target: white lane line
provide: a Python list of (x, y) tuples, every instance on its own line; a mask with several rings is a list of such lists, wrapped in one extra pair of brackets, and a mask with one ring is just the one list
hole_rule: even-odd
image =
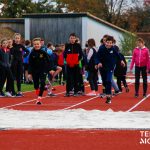
[(94, 97), (93, 97), (84, 101), (81, 102), (76, 104), (63, 109), (60, 110), (67, 110), (71, 108), (75, 107), (79, 105), (87, 102), (99, 97), (100, 96), (96, 96)]
[[(96, 98), (99, 98), (99, 96), (94, 96), (96, 97), (93, 97), (89, 99), (83, 101), (79, 103), (73, 105), (65, 108), (61, 110), (67, 110), (71, 108), (75, 107), (82, 104), (92, 100)], [(132, 83), (132, 82), (128, 84), (129, 85), (133, 84)], [(121, 95), (123, 93), (122, 91)], [(114, 97), (113, 95), (112, 97)], [(122, 87), (123, 87), (123, 86), (122, 85)]]
[[(38, 100), (36, 99), (38, 98), (34, 99), (23, 102), (11, 105), (5, 106), (6, 107), (1, 107), (0, 109), (4, 109), (16, 106), (24, 104)], [(60, 95), (66, 92), (67, 91), (62, 91), (64, 92), (57, 93), (55, 94)], [(50, 97), (49, 98), (51, 97), (49, 96), (44, 96), (46, 97), (42, 97), (42, 99)], [(86, 87), (85, 85), (85, 88), (90, 86), (91, 85), (87, 85)]]
[[(23, 102), (11, 105), (5, 106), (6, 107), (1, 107), (0, 109), (4, 109), (16, 106), (24, 104), (38, 100), (36, 99), (38, 98), (34, 99)], [(55, 93), (58, 95), (65, 93), (66, 92), (61, 92), (59, 93)], [(50, 96), (44, 96), (46, 97), (42, 97), (42, 99), (48, 98), (49, 97), (50, 99)]]
[(146, 97), (141, 100), (135, 105), (125, 112), (130, 112), (138, 106), (143, 102), (148, 99), (149, 96), (150, 98), (150, 94), (149, 93)]

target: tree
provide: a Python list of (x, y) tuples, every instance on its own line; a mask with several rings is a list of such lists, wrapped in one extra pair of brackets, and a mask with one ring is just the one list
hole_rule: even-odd
[(62, 12), (62, 10), (57, 7), (55, 7), (55, 0), (50, 0), (52, 1), (46, 0), (39, 0), (38, 2), (34, 2), (31, 0), (2, 0), (0, 3), (0, 4), (4, 6), (2, 6), (0, 15), (1, 17), (10, 18), (17, 18), (22, 17), (23, 14), (30, 13), (43, 13), (58, 12)]
[(3, 17), (10, 17), (14, 18), (17, 17), (21, 17), (22, 15), (23, 14), (28, 12), (29, 13), (33, 11), (34, 9), (34, 2), (33, 4), (31, 0), (16, 0), (18, 1), (14, 0), (2, 0), (0, 4), (3, 4), (3, 7), (1, 8), (1, 12), (0, 16)]
[(120, 44), (121, 42), (120, 48), (121, 46), (121, 51), (125, 56), (129, 56), (132, 55), (132, 50), (135, 48), (136, 44), (136, 35), (135, 35), (131, 33), (124, 33), (123, 36), (123, 38), (120, 38)]

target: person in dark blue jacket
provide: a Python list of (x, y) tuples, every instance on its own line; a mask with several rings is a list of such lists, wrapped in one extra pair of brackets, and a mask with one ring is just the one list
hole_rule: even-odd
[(98, 64), (94, 67), (99, 68), (103, 68), (103, 75), (104, 79), (103, 79), (105, 83), (106, 96), (107, 98), (106, 103), (111, 103), (111, 95), (112, 95), (111, 91), (112, 83), (112, 79), (113, 71), (114, 71), (117, 60), (118, 59), (120, 59), (121, 63), (124, 66), (125, 65), (122, 59), (119, 55), (117, 51), (115, 50), (113, 46), (113, 42), (114, 38), (112, 36), (108, 36), (106, 39), (106, 41), (105, 46), (98, 51), (97, 56), (95, 63)]

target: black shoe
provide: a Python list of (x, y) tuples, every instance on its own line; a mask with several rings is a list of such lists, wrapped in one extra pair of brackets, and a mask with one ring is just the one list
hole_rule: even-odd
[(121, 93), (120, 91), (116, 91), (112, 94), (115, 96)]
[(56, 97), (56, 94), (50, 93), (48, 93), (48, 96), (52, 97)]
[(111, 97), (107, 97), (106, 103), (109, 104), (111, 103)]
[(0, 97), (5, 97), (5, 95), (3, 91), (1, 92), (0, 93)]
[(37, 105), (41, 105), (42, 104), (41, 101), (37, 101), (36, 103)]
[(67, 93), (63, 96), (66, 97), (70, 97), (70, 95), (71, 94)]
[(105, 98), (106, 97), (106, 93), (102, 93), (100, 94), (99, 95), (100, 98)]
[(78, 93), (74, 93), (73, 96), (76, 97), (80, 95)]
[(144, 99), (147, 95), (145, 92), (143, 95)]
[(139, 95), (137, 92), (135, 95), (135, 97), (136, 99)]

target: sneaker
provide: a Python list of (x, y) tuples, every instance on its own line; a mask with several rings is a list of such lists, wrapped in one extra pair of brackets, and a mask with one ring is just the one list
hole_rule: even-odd
[(88, 92), (87, 96), (96, 96), (96, 92), (94, 91), (93, 91), (89, 93)]
[(129, 88), (127, 86), (126, 88), (126, 93), (130, 92), (129, 91)]
[(99, 96), (101, 98), (105, 98), (106, 96), (106, 94), (104, 93), (100, 93)]
[(116, 96), (121, 93), (120, 91), (116, 91), (112, 94), (115, 96)]
[(145, 92), (143, 95), (144, 99), (147, 95)]
[(22, 92), (18, 92), (16, 95), (16, 97), (23, 97), (23, 96)]
[(5, 95), (7, 97), (12, 97), (12, 94), (10, 92), (6, 92)]
[(67, 93), (63, 96), (66, 97), (70, 97), (70, 95), (71, 94)]
[(3, 91), (1, 92), (0, 93), (0, 97), (5, 97), (5, 95)]
[(111, 103), (111, 97), (107, 97), (106, 103), (109, 104)]
[(48, 96), (52, 97), (56, 97), (56, 94), (52, 93), (48, 93)]
[(39, 97), (38, 98), (36, 102), (37, 105), (41, 105), (42, 104), (41, 99), (43, 98)]
[(138, 93), (135, 93), (135, 98), (136, 98), (140, 95)]
[(78, 93), (74, 93), (73, 96), (76, 97), (80, 95)]

